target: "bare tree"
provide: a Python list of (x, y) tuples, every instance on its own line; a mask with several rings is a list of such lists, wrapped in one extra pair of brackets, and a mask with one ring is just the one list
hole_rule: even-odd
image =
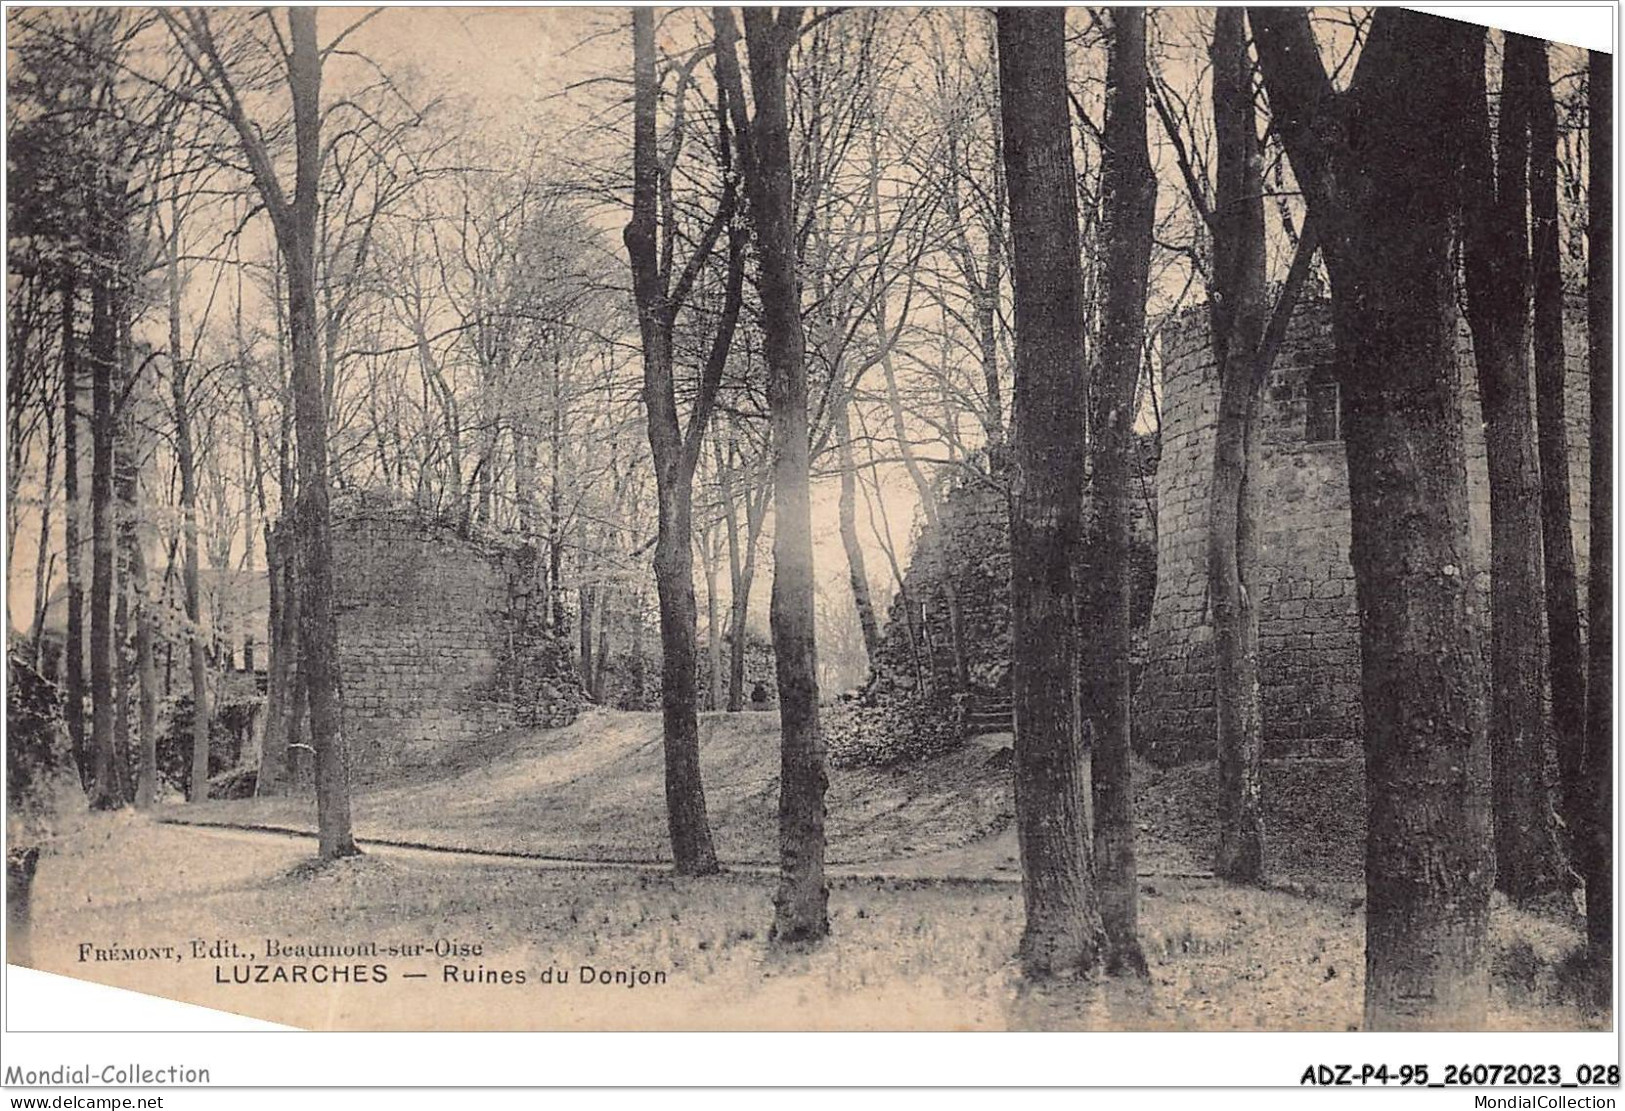
[(190, 772), (186, 793), (188, 802), (205, 801), (208, 795), (211, 712), (199, 582), (198, 471), (193, 431), (194, 384), (191, 379), (192, 365), (182, 338), (181, 209), (178, 193), (171, 197), (166, 267), (168, 300), (168, 329), (175, 451), (180, 481), (180, 504), (183, 534), (183, 586), (193, 706)]
[(1525, 36), (1508, 35), (1503, 55), (1501, 107), (1493, 156), (1480, 38), (1473, 72), (1478, 83), (1467, 119), (1470, 134), (1464, 238), (1468, 320), (1471, 327), (1485, 430), (1491, 502), (1491, 746), (1497, 886), (1519, 901), (1530, 901), (1561, 886), (1564, 876), (1546, 767), (1543, 693), (1541, 528), (1537, 452), (1530, 402), (1529, 334), (1530, 270), (1527, 214), (1528, 119), (1533, 97), (1531, 55), (1545, 45)]
[(1566, 399), (1567, 361), (1564, 330), (1564, 295), (1559, 227), (1556, 111), (1547, 50), (1543, 42), (1530, 54), (1529, 175), (1534, 347), (1542, 541), (1551, 708), (1562, 792), (1562, 814), (1571, 832), (1584, 826), (1582, 769), (1585, 729), (1585, 666), (1580, 627), (1572, 520)]
[(824, 875), (826, 778), (823, 741), (819, 728), (814, 600), (815, 594), (810, 507), (808, 398), (804, 337), (797, 283), (793, 185), (785, 74), (804, 19), (801, 7), (777, 9), (746, 8), (743, 17), (755, 113), (747, 113), (737, 55), (737, 31), (731, 11), (719, 8), (713, 14), (718, 74), (738, 138), (750, 218), (759, 260), (762, 323), (768, 366), (768, 397), (773, 436), (775, 534), (771, 619), (781, 717), (780, 830), (780, 872), (771, 937), (780, 944), (816, 941), (829, 933), (828, 890)]
[(1491, 862), (1483, 685), (1468, 570), (1467, 495), (1455, 352), (1451, 250), (1461, 154), (1460, 121), (1472, 104), (1470, 72), (1482, 29), (1394, 8), (1377, 9), (1348, 91), (1336, 92), (1324, 68), (1307, 14), (1303, 9), (1250, 8), (1249, 14), (1272, 114), (1321, 237), (1332, 288), (1336, 372), (1345, 402), (1353, 564), (1360, 615), (1367, 796), (1365, 1026), (1376, 1029), (1460, 1028), (1481, 1025), (1487, 1001), (1486, 935)]
[[(652, 9), (636, 9), (633, 14), (635, 103), (633, 215), (624, 236), (632, 264), (641, 335), (648, 434), (655, 464), (659, 526), (654, 565), (659, 595), (663, 661), (662, 677), (667, 809), (676, 870), (685, 875), (717, 872), (700, 773), (696, 677), (696, 607), (693, 582), (692, 484), (743, 300), (744, 258), (743, 232), (732, 228), (736, 188), (729, 174), (731, 154), (726, 104), (719, 104), (717, 145), (724, 181), (722, 195), (710, 222), (679, 273), (673, 275), (675, 216), (668, 203), (662, 215), (660, 198), (671, 190), (662, 164), (675, 161), (683, 136), (680, 130), (673, 138), (674, 151), (664, 160), (657, 146), (657, 109), (659, 93)], [(686, 428), (682, 426), (676, 401), (672, 346), (677, 317), (724, 228), (729, 236), (724, 301)], [(685, 90), (678, 90), (680, 116)]]
[(295, 153), (295, 181), (291, 198), (284, 190), (261, 131), (247, 115), (205, 11), (162, 14), (172, 36), (204, 83), (214, 108), (234, 128), (273, 227), (286, 270), (288, 321), (292, 349), (291, 382), (298, 436), (298, 496), (294, 525), (298, 546), (300, 671), (308, 695), (313, 745), (316, 750), (319, 854), (327, 860), (358, 853), (351, 830), (347, 757), (339, 718), (328, 475), (327, 396), (319, 349), (315, 251), (320, 166), (321, 80), (325, 51), (318, 46), (314, 8), (287, 9), (287, 83), (291, 95)]
[[(726, 709), (734, 714), (743, 710), (749, 608), (760, 538), (772, 489), (771, 471), (767, 470), (759, 478), (751, 479), (748, 471), (742, 471), (737, 430), (730, 427), (726, 456), (722, 454), (721, 442), (714, 440), (727, 536), (730, 580), (729, 651)], [(744, 520), (740, 520), (740, 500), (744, 501)], [(738, 487), (739, 477), (747, 478), (742, 491)]]
[(1108, 966), (1144, 974), (1147, 967), (1138, 940), (1138, 899), (1131, 752), (1130, 626), (1132, 477), (1136, 386), (1139, 381), (1157, 188), (1147, 143), (1147, 71), (1144, 9), (1118, 8), (1112, 11), (1102, 146), (1103, 302), (1098, 373), (1090, 384), (1087, 426), (1090, 467), (1078, 610), (1083, 715), (1091, 726), (1094, 844), (1103, 922), (1110, 945)]
[(88, 788), (91, 768), (84, 721), (85, 684), (84, 668), (85, 654), (83, 558), (81, 536), (84, 502), (80, 491), (79, 412), (79, 379), (81, 371), (78, 352), (76, 296), (78, 283), (73, 266), (64, 267), (62, 290), (62, 349), (64, 449), (65, 543), (66, 578), (65, 663), (65, 716), (81, 782)]
[(1026, 917), (1020, 948), (1023, 970), (1035, 978), (1092, 970), (1107, 950), (1090, 843), (1074, 687), (1078, 653), (1076, 612), (1082, 535), (1087, 379), (1076, 357), (1083, 347), (1083, 290), (1066, 77), (1063, 8), (997, 10), (999, 77), (1011, 229), (1016, 343), (1010, 540), (1016, 815)]
[(115, 545), (114, 530), (113, 473), (117, 423), (115, 395), (119, 380), (117, 299), (128, 249), (125, 204), (127, 184), (109, 165), (96, 167), (89, 242), (96, 269), (91, 284), (91, 317), (88, 353), (92, 379), (92, 553), (90, 654), (94, 780), (91, 802), (96, 809), (120, 808), (125, 801), (119, 778), (120, 756), (115, 743), (116, 705), (114, 679), (116, 648), (114, 633)]
[(1263, 878), (1264, 838), (1261, 777), (1262, 723), (1259, 684), (1256, 561), (1258, 541), (1258, 473), (1262, 440), (1258, 419), (1265, 370), (1257, 357), (1264, 338), (1267, 293), (1262, 163), (1253, 93), (1252, 68), (1241, 9), (1225, 8), (1215, 11), (1212, 57), (1218, 189), (1211, 215), (1213, 273), (1210, 313), (1220, 392), (1209, 516), (1208, 589), (1213, 628), (1219, 828), (1215, 870), (1227, 879), (1254, 883)]

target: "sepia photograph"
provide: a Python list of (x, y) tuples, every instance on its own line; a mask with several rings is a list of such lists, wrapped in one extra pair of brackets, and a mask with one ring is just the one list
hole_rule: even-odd
[[(1619, 1086), (1614, 987), (1613, 53), (1391, 4), (1362, 7), (6, 7), (6, 1029), (52, 1030), (16, 998), (17, 977), (39, 974), (317, 1032), (1491, 1032), (1607, 1035), (1608, 1056), (1482, 1052), (1386, 1061), (1385, 1086)], [(220, 1077), (86, 1071), (38, 1055), (5, 1061), (7, 1086), (209, 1084)], [(1255, 1083), (1337, 1085), (1333, 1059), (1304, 1049)]]

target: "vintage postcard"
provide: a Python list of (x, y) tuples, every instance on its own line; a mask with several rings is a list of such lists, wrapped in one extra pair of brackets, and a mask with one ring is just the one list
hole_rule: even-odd
[[(1575, 1035), (1572, 1053), (1371, 1058), (1363, 1086), (1614, 1086), (1613, 441), (1613, 56), (1603, 38), (1398, 8), (7, 7), (7, 964), (306, 1031), (1506, 1032)], [(119, 1072), (11, 1058), (18, 1086), (221, 1083), (139, 1061)], [(1252, 1083), (1338, 1087), (1337, 1063), (1307, 1053), (1249, 1065)], [(48, 1030), (11, 996), (7, 1029)]]

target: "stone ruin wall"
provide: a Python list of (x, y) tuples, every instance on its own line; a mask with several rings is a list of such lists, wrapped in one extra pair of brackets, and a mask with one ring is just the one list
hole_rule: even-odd
[(918, 534), (904, 576), (903, 589), (895, 593), (884, 619), (875, 677), (884, 690), (939, 695), (954, 689), (955, 669), (947, 585), (951, 580), (959, 600), (971, 687), (986, 692), (1009, 689), (1010, 637), (1008, 515), (1006, 497), (995, 484), (965, 477), (941, 493), (939, 507), (940, 534), (926, 525)]
[[(1011, 642), (1009, 508), (1001, 477), (957, 476), (942, 493), (939, 506), (940, 530), (921, 527), (904, 574), (904, 589), (895, 593), (884, 620), (875, 676), (877, 692), (913, 692), (923, 684), (927, 693), (940, 694), (953, 690), (955, 675), (946, 583), (953, 582), (960, 604), (972, 698), (991, 699), (1009, 695)], [(1132, 610), (1135, 636), (1138, 643), (1151, 598), (1153, 528), (1156, 492), (1148, 463), (1142, 462), (1131, 488), (1131, 526), (1133, 531)]]
[(352, 772), (363, 780), (399, 768), (430, 763), (450, 749), (509, 728), (558, 726), (574, 720), (583, 700), (566, 642), (546, 631), (534, 550), (465, 537), (408, 509), (368, 506), (336, 511), (333, 527), (336, 619), (344, 729), (349, 742)]
[[(1261, 689), (1266, 755), (1348, 755), (1357, 751), (1361, 728), (1359, 625), (1349, 555), (1350, 525), (1346, 461), (1342, 439), (1310, 443), (1306, 437), (1311, 379), (1332, 360), (1330, 310), (1324, 301), (1300, 305), (1272, 370), (1263, 410), (1263, 480), (1259, 591)], [(1136, 699), (1136, 744), (1161, 763), (1211, 756), (1214, 727), (1211, 629), (1206, 610), (1206, 527), (1218, 394), (1205, 310), (1195, 310), (1170, 325), (1163, 333), (1162, 449), (1158, 478), (1157, 586), (1142, 677)], [(1459, 351), (1463, 432), (1469, 484), (1472, 572), (1488, 650), (1489, 495), (1485, 447), (1470, 337), (1463, 323)], [(1583, 599), (1588, 536), (1588, 383), (1583, 325), (1569, 328), (1567, 404), (1573, 529)]]

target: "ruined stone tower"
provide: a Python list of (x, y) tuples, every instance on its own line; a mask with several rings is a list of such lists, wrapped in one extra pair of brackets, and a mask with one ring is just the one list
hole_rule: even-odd
[[(1330, 306), (1322, 300), (1300, 305), (1274, 365), (1263, 405), (1262, 527), (1259, 577), (1260, 669), (1266, 755), (1345, 755), (1357, 752), (1361, 728), (1359, 626), (1349, 554), (1349, 499), (1339, 391), (1333, 377)], [(1135, 744), (1161, 763), (1211, 756), (1214, 727), (1212, 645), (1206, 595), (1206, 530), (1218, 393), (1205, 309), (1197, 309), (1169, 323), (1162, 335), (1162, 448), (1158, 472), (1157, 585), (1136, 701)], [(1489, 497), (1484, 438), (1469, 334), (1463, 324), (1458, 359), (1463, 436), (1467, 459), (1472, 544), (1469, 570), (1481, 592), (1475, 615), (1485, 624), (1484, 650), (1488, 652)], [(1588, 404), (1583, 315), (1571, 311), (1567, 341), (1568, 365), (1567, 410), (1575, 552), (1583, 591), (1588, 533)]]
[(567, 641), (547, 628), (533, 549), (507, 545), (497, 539), (471, 537), (404, 504), (357, 496), (335, 507), (333, 527), (336, 618), (344, 730), (349, 741), (352, 768), (363, 778), (441, 759), (452, 749), (511, 727), (555, 727), (572, 722), (585, 701)]

